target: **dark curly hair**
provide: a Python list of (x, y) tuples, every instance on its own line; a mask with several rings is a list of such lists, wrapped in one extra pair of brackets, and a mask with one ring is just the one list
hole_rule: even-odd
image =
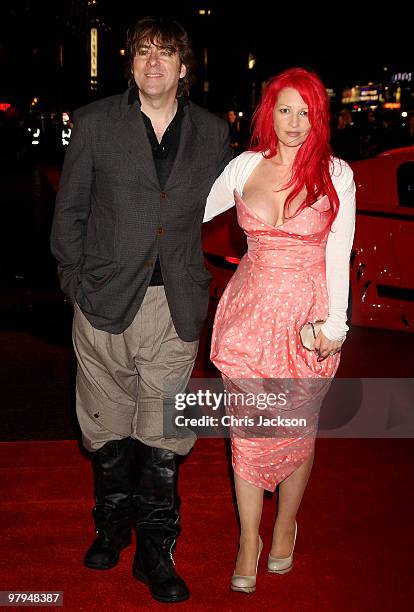
[(126, 69), (129, 86), (136, 84), (133, 77), (133, 61), (139, 46), (148, 41), (154, 44), (168, 47), (174, 52), (178, 52), (181, 64), (186, 65), (186, 75), (179, 80), (177, 96), (188, 95), (192, 80), (192, 69), (194, 65), (194, 58), (191, 43), (187, 34), (183, 27), (175, 21), (170, 19), (152, 16), (148, 16), (138, 20), (133, 27), (128, 30), (127, 37), (127, 64)]

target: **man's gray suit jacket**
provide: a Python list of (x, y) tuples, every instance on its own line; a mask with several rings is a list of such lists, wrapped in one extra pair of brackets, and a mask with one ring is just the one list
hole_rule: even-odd
[(198, 338), (207, 313), (210, 275), (205, 267), (201, 244), (201, 228), (206, 199), (213, 182), (233, 156), (228, 145), (228, 129), (226, 123), (190, 101), (185, 105), (178, 152), (164, 191), (160, 187), (149, 142), (137, 99), (131, 101), (128, 90), (123, 94), (103, 99), (76, 110), (74, 126), (65, 159), (57, 197), (51, 237), (52, 252), (58, 261), (58, 271), (62, 289), (72, 301), (78, 303), (86, 317), (95, 328), (116, 334), (121, 333), (130, 325), (139, 309), (150, 281), (156, 259), (159, 254), (167, 299), (177, 333), (184, 341), (192, 341)]

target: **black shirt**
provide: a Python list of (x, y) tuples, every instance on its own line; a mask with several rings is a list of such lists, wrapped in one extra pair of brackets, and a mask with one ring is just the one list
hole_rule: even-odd
[[(176, 114), (164, 132), (161, 142), (159, 144), (152, 125), (151, 119), (141, 111), (144, 123), (152, 150), (154, 162), (161, 190), (164, 189), (173, 166), (175, 160), (179, 145), (182, 121), (184, 114), (183, 108), (187, 102), (186, 98), (181, 97), (177, 99), (178, 105)], [(150, 282), (150, 286), (159, 285), (164, 285), (163, 280), (160, 263), (159, 256), (157, 256), (152, 276)], [(168, 200), (163, 200), (163, 202), (168, 202)]]

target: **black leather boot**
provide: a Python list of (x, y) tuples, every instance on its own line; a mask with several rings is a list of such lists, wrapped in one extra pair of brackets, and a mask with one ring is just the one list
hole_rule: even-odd
[(88, 550), (84, 558), (84, 565), (91, 569), (103, 570), (112, 568), (118, 563), (121, 550), (131, 544), (131, 527), (133, 523), (132, 493), (134, 486), (132, 478), (133, 468), (134, 441), (130, 438), (126, 438), (119, 441), (110, 441), (98, 450), (92, 453), (92, 464), (93, 468), (96, 504), (93, 510), (93, 515), (96, 527), (97, 537)]
[(136, 518), (136, 524), (137, 546), (133, 564), (133, 576), (148, 585), (152, 596), (158, 601), (165, 603), (171, 603), (180, 602), (188, 599), (190, 594), (185, 582), (175, 571), (173, 556), (173, 550), (180, 531), (180, 524), (179, 509), (180, 501), (177, 492), (177, 477), (178, 473), (177, 458), (174, 452), (168, 450), (150, 447), (136, 441), (138, 458), (140, 465), (140, 481), (133, 495)]

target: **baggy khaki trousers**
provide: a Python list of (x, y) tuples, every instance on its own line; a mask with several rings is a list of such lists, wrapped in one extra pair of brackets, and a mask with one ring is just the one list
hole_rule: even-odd
[(172, 321), (163, 286), (149, 286), (142, 304), (131, 325), (122, 334), (113, 334), (95, 329), (84, 316), (79, 306), (75, 305), (73, 328), (73, 343), (78, 362), (76, 386), (76, 410), (82, 434), (83, 446), (90, 451), (96, 451), (107, 442), (132, 436), (150, 446), (167, 449), (182, 455), (188, 454), (196, 439), (195, 434), (188, 429), (174, 426), (175, 407), (174, 400), (176, 394), (185, 392), (194, 364), (198, 348), (198, 341), (186, 342), (179, 338)]

